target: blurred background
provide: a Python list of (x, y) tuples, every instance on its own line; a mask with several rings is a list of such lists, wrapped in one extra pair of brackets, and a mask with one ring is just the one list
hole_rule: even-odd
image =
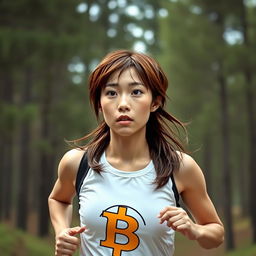
[[(225, 243), (220, 248), (208, 251), (199, 248), (198, 244), (177, 234), (176, 249), (176, 256), (188, 255), (193, 256), (256, 256), (256, 168), (254, 162), (256, 155), (256, 0), (89, 0), (85, 1), (1, 0), (0, 5), (0, 238), (0, 254), (4, 256), (54, 255), (54, 235), (49, 220), (47, 199), (55, 180), (58, 163), (62, 156), (69, 148), (65, 141), (79, 138), (91, 131), (97, 124), (88, 101), (87, 77), (104, 55), (114, 49), (131, 49), (149, 54), (158, 60), (168, 76), (170, 83), (168, 94), (170, 98), (167, 109), (181, 120), (188, 123), (189, 143), (188, 147), (192, 155), (202, 168), (206, 178), (209, 193), (225, 225), (226, 233)], [(78, 224), (76, 207), (74, 213), (74, 222)]]

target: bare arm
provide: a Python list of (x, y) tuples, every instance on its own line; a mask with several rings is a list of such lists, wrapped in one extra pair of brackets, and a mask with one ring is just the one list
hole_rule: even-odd
[(72, 217), (72, 201), (75, 194), (75, 181), (78, 168), (81, 159), (84, 152), (79, 150), (73, 150), (69, 151), (64, 155), (59, 164), (58, 171), (58, 177), (53, 189), (48, 199), (50, 215), (53, 227), (55, 231), (56, 239), (56, 250), (55, 255), (61, 255), (61, 253), (73, 253), (77, 249), (79, 242), (78, 238), (74, 237), (75, 234), (79, 233), (84, 231), (84, 228), (77, 227), (73, 228), (70, 228), (71, 221)]
[(182, 208), (172, 207), (167, 207), (160, 212), (160, 216), (161, 222), (167, 221), (167, 225), (180, 232), (191, 240), (197, 240), (201, 247), (208, 249), (217, 247), (224, 241), (224, 230), (222, 222), (219, 218), (214, 206), (207, 193), (205, 181), (203, 174), (200, 168), (190, 156), (184, 154), (182, 160), (180, 170), (176, 171), (174, 175), (175, 177), (177, 187), (181, 195), (183, 200), (193, 217), (194, 222)]

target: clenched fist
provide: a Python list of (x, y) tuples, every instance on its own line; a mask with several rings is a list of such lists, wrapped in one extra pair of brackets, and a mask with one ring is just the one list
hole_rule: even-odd
[(64, 229), (61, 233), (59, 233), (56, 237), (55, 256), (72, 256), (80, 245), (80, 239), (74, 236), (81, 233), (87, 228), (83, 227), (78, 227), (80, 226), (76, 227)]

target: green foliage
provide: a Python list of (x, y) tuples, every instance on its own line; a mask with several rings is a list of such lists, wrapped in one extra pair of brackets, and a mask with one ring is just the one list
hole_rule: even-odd
[(252, 245), (254, 246), (250, 246), (242, 248), (232, 252), (226, 254), (228, 255), (225, 256), (255, 256), (256, 254), (256, 245)]
[(1, 223), (0, 228), (0, 237), (1, 235), (0, 243), (0, 247), (1, 255), (4, 256), (8, 256), (13, 255), (18, 256), (51, 256), (55, 253), (54, 252), (53, 250), (54, 246), (49, 246), (49, 242), (43, 240), (35, 237), (31, 235), (25, 233), (21, 231), (18, 231), (7, 226)]
[(46, 139), (40, 139), (42, 140), (37, 140), (34, 144), (33, 146), (42, 152), (49, 154), (47, 155), (53, 154), (55, 149), (52, 146), (50, 141)]
[(13, 132), (18, 122), (20, 111), (18, 107), (12, 104), (3, 104), (0, 106), (1, 110), (0, 121), (0, 126), (2, 131), (7, 133), (8, 134)]
[(24, 122), (30, 122), (35, 119), (38, 114), (38, 106), (35, 104), (29, 103), (31, 104), (27, 104), (21, 108), (21, 114), (20, 119)]

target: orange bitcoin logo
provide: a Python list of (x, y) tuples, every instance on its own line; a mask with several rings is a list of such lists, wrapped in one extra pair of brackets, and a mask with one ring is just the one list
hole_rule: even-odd
[[(106, 236), (105, 240), (100, 240), (100, 245), (105, 247), (112, 248), (113, 250), (112, 256), (121, 256), (122, 251), (130, 251), (135, 250), (138, 246), (140, 241), (138, 237), (135, 233), (139, 227), (139, 223), (134, 217), (127, 215), (127, 208), (131, 208), (139, 214), (143, 221), (145, 226), (145, 222), (142, 216), (134, 209), (130, 207), (126, 206), (113, 206), (102, 212), (101, 217), (106, 217), (107, 219), (106, 232)], [(116, 241), (117, 235), (122, 235), (126, 237), (128, 241), (127, 243), (119, 243)], [(114, 207), (118, 207), (117, 213), (106, 211), (109, 209)], [(123, 228), (118, 227), (118, 223), (122, 223), (123, 224), (125, 223), (127, 227)]]

